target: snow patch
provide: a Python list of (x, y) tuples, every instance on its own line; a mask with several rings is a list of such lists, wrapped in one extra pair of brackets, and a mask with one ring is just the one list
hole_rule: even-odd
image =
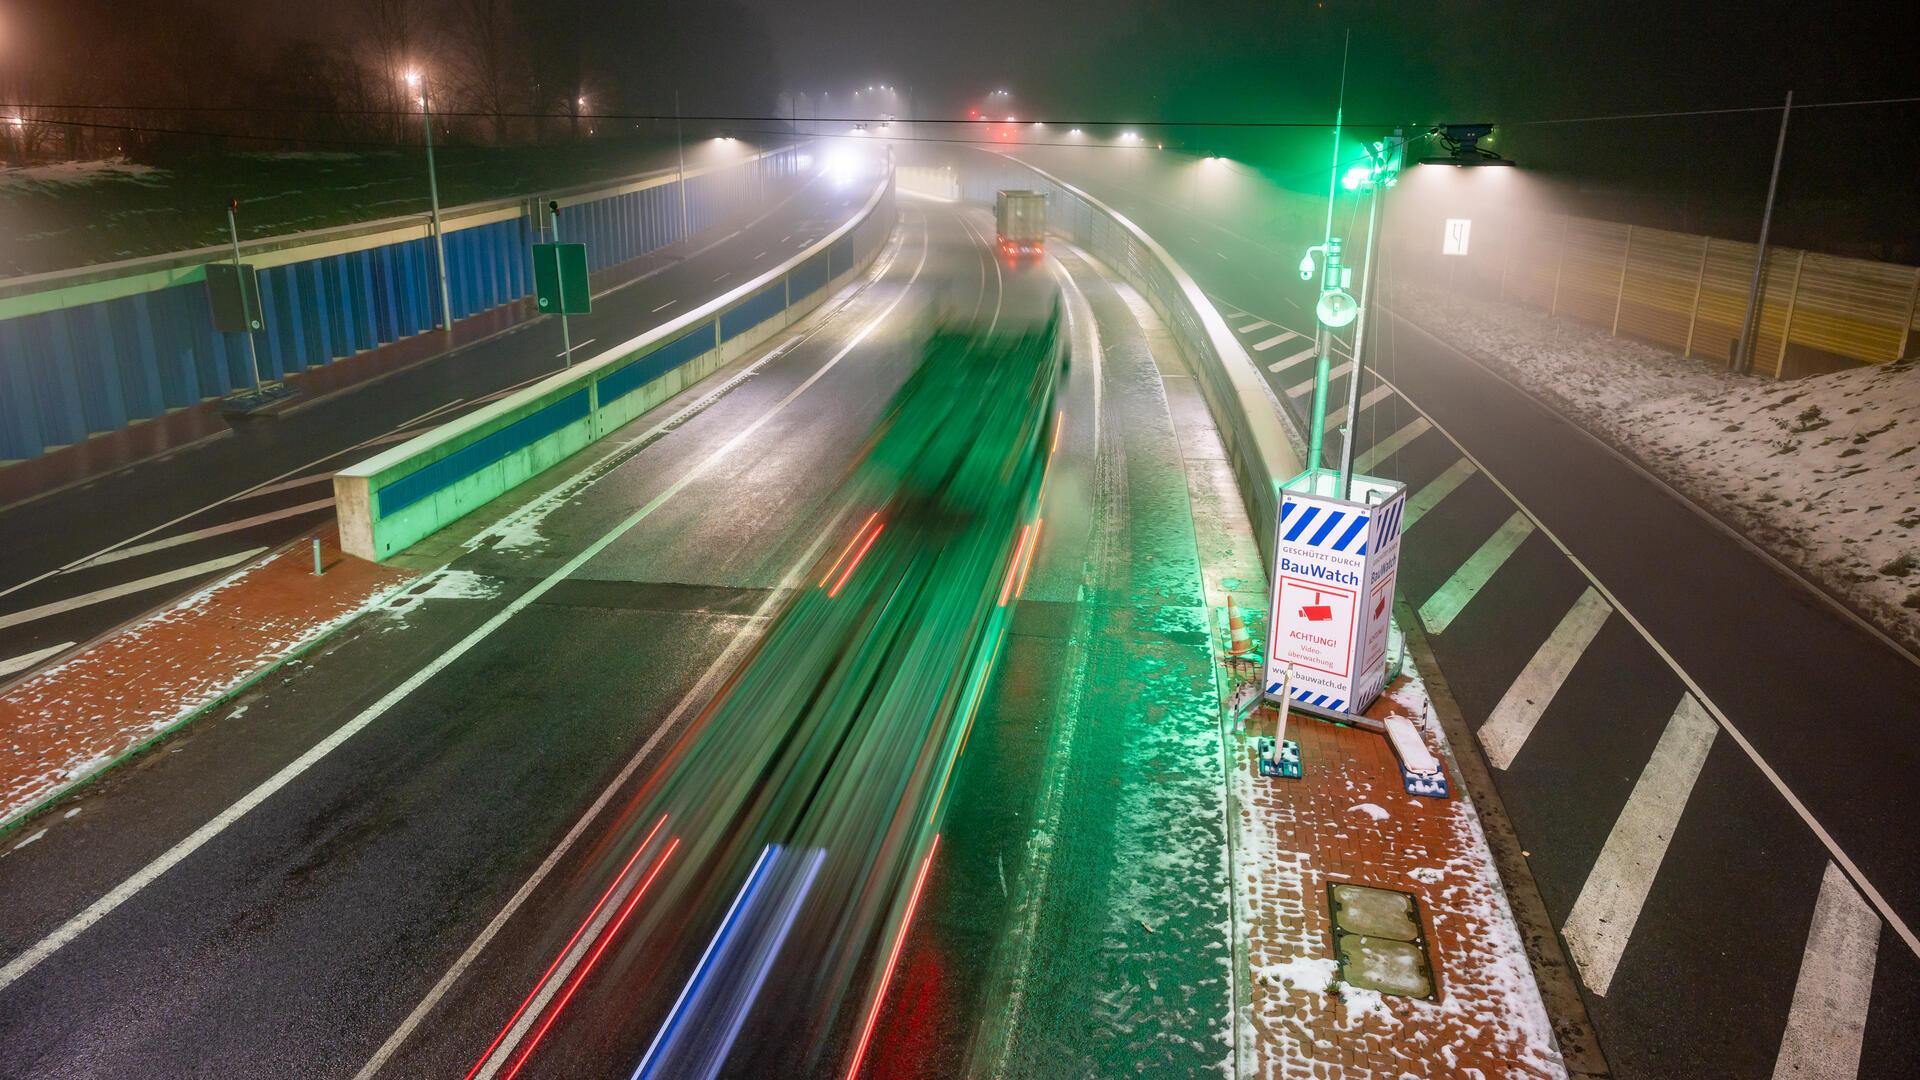
[(1374, 820), (1379, 821), (1387, 819), (1390, 815), (1387, 810), (1373, 803), (1363, 802), (1348, 808), (1349, 812), (1356, 811), (1362, 812)]

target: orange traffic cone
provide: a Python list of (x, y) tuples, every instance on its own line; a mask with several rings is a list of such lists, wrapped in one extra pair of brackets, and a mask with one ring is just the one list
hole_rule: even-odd
[(1228, 624), (1230, 635), (1230, 640), (1227, 655), (1237, 658), (1245, 658), (1253, 655), (1253, 644), (1242, 616), (1231, 595), (1227, 599)]

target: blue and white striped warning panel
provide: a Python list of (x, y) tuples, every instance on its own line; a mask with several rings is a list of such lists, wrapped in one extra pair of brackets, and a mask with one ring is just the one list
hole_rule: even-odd
[[(1290, 698), (1306, 705), (1342, 712), (1345, 704), (1344, 699), (1335, 698), (1323, 693), (1316, 693), (1313, 689), (1295, 686), (1290, 689)], [(1277, 693), (1282, 685), (1279, 681), (1272, 681), (1265, 691), (1269, 694)]]
[(1384, 549), (1400, 535), (1401, 521), (1405, 506), (1405, 498), (1396, 498), (1381, 509), (1377, 516), (1377, 526), (1374, 532), (1373, 544), (1376, 550)]
[(1287, 499), (1281, 505), (1279, 525), (1285, 543), (1355, 555), (1364, 555), (1367, 550), (1366, 533), (1370, 515), (1311, 502)]

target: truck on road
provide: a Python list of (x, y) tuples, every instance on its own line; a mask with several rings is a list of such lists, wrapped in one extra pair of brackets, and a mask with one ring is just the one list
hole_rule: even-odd
[(1046, 228), (1046, 195), (1040, 192), (1020, 189), (1004, 189), (997, 192), (995, 205), (996, 241), (1002, 255), (1015, 261), (1027, 256), (1036, 259), (1044, 254), (1044, 239)]

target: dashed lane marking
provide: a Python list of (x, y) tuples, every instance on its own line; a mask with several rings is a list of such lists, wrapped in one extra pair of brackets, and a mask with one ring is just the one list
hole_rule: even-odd
[[(572, 344), (572, 352), (578, 352), (597, 341), (597, 338), (589, 338)], [(569, 355), (568, 350), (564, 350), (553, 355), (555, 359), (563, 359)]]
[(274, 522), (327, 510), (333, 508), (334, 500), (329, 497), (183, 533), (105, 553), (72, 568), (76, 570), (103, 565), (202, 540)]
[(1409, 498), (1402, 520), (1402, 531), (1412, 528), (1421, 517), (1431, 510), (1462, 483), (1478, 471), (1477, 466), (1469, 459), (1463, 457)]
[(1825, 869), (1781, 1046), (1773, 1073), (1774, 1080), (1853, 1080), (1858, 1072), (1872, 990), (1881, 921), (1837, 865), (1829, 861)]
[[(266, 547), (257, 547), (248, 550), (144, 578), (17, 612), (0, 615), (0, 630), (182, 581), (232, 567), (266, 551)], [(10, 980), (0, 979), (0, 987)]]
[[(1289, 397), (1299, 397), (1314, 390), (1315, 379), (1310, 378), (1286, 390)], [(1332, 368), (1329, 372), (1328, 377), (1329, 383), (1343, 376), (1352, 370), (1354, 364), (1350, 361)]]
[(1360, 455), (1354, 462), (1354, 471), (1365, 473), (1398, 452), (1411, 442), (1431, 429), (1431, 424), (1422, 416), (1405, 425), (1384, 440), (1375, 444)]
[[(1268, 370), (1276, 374), (1296, 364), (1313, 357), (1317, 351), (1317, 346), (1309, 345), (1309, 346), (1268, 366)], [(1311, 388), (1311, 381), (1307, 386)]]
[(1237, 328), (1237, 332), (1241, 334), (1248, 334), (1269, 328), (1273, 325), (1265, 321), (1256, 319), (1255, 321), (1246, 324)]
[(650, 313), (657, 313), (677, 303), (677, 300), (669, 300), (664, 303), (652, 309)]
[(1523, 541), (1534, 532), (1534, 525), (1526, 515), (1516, 510), (1498, 530), (1474, 552), (1420, 608), (1419, 616), (1430, 635), (1442, 635), (1470, 601), (1480, 593)]
[(1503, 770), (1509, 768), (1542, 716), (1612, 611), (1598, 592), (1589, 586), (1565, 615), (1500, 700), (1477, 734), (1492, 765)]
[[(1391, 387), (1377, 386), (1363, 395), (1359, 403), (1359, 409), (1363, 412), (1392, 394)], [(1328, 415), (1324, 430), (1333, 431), (1347, 421), (1347, 408), (1343, 405)]]
[(1684, 694), (1612, 829), (1562, 929), (1571, 956), (1588, 988), (1596, 995), (1605, 997), (1685, 806), (1719, 729), (1693, 694)]
[(69, 641), (0, 661), (0, 679), (31, 668), (43, 660), (73, 646), (76, 642)]

